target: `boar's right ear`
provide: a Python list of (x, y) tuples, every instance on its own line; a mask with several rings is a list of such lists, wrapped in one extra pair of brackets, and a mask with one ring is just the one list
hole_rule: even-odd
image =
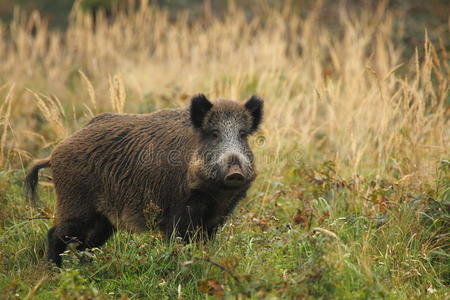
[(262, 120), (263, 116), (263, 108), (264, 102), (262, 99), (255, 95), (253, 95), (245, 104), (245, 108), (250, 112), (253, 118), (252, 125), (252, 129), (251, 127), (252, 132), (256, 131), (258, 128)]
[(203, 120), (208, 111), (212, 108), (213, 104), (207, 99), (205, 95), (201, 94), (199, 94), (194, 96), (191, 100), (190, 113), (191, 120), (195, 128), (201, 128)]

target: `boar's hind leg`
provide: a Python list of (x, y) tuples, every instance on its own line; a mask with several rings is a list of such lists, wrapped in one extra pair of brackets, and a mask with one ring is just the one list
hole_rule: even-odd
[(48, 232), (48, 260), (54, 263), (59, 267), (62, 261), (60, 254), (64, 252), (68, 244), (74, 242), (79, 242), (83, 243), (85, 239), (85, 233), (87, 229), (88, 222), (87, 222), (81, 218), (77, 218), (73, 219), (65, 220), (59, 222), (56, 226), (52, 227)]
[(84, 250), (87, 248), (93, 248), (102, 246), (111, 236), (114, 233), (115, 229), (109, 220), (101, 213), (97, 213), (92, 224), (92, 228), (87, 229), (89, 230), (85, 239), (84, 243), (80, 244), (77, 248), (79, 250)]
[(51, 228), (48, 233), (48, 260), (54, 263), (58, 266), (61, 266), (62, 260), (60, 254), (64, 252), (68, 244), (74, 242), (80, 243), (77, 249), (82, 250), (93, 247), (99, 247), (111, 236), (114, 231), (114, 228), (106, 217), (98, 213), (94, 213), (88, 217), (73, 218), (60, 221), (57, 225)]
[(48, 259), (49, 261), (55, 263), (59, 268), (61, 265), (61, 259), (60, 254), (64, 252), (66, 248), (66, 243), (57, 236), (56, 231), (56, 226), (54, 226), (48, 231), (47, 235), (48, 241)]

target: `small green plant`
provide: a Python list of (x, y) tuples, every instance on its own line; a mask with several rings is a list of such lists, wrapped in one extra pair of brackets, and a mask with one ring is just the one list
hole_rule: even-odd
[(61, 271), (59, 283), (59, 286), (56, 292), (55, 296), (61, 299), (72, 299), (76, 300), (81, 299), (99, 299), (99, 292), (88, 279), (84, 278), (77, 269), (72, 269), (68, 268)]

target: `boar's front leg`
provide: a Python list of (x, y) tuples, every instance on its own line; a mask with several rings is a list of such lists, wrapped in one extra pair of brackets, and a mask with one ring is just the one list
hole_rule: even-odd
[(209, 238), (216, 230), (208, 227), (208, 221), (215, 212), (215, 204), (212, 197), (200, 191), (193, 191), (189, 199), (174, 218), (175, 227), (175, 231), (177, 235), (187, 242), (194, 239)]

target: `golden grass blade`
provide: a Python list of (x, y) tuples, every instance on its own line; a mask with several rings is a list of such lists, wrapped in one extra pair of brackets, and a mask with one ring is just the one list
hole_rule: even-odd
[[(91, 82), (82, 70), (78, 70), (78, 71), (84, 82), (88, 91), (91, 103), (93, 107), (93, 111), (95, 112), (97, 112), (97, 102), (95, 92), (95, 90)], [(90, 109), (86, 106), (88, 109), (91, 115), (93, 115), (92, 112), (92, 110)]]
[(12, 84), (7, 94), (3, 103), (0, 107), (0, 113), (2, 129), (2, 132), (0, 140), (0, 165), (3, 166), (8, 156), (6, 152), (6, 147), (8, 132), (8, 128), (10, 127), (10, 123), (12, 104), (12, 100), (15, 87), (16, 85)]
[(64, 111), (61, 103), (58, 98), (54, 97), (50, 97), (45, 95), (40, 95), (31, 90), (27, 89), (31, 94), (35, 97), (36, 103), (41, 112), (47, 120), (52, 126), (55, 132), (58, 139), (61, 140), (66, 137), (65, 129), (63, 123), (62, 118), (64, 115)]

